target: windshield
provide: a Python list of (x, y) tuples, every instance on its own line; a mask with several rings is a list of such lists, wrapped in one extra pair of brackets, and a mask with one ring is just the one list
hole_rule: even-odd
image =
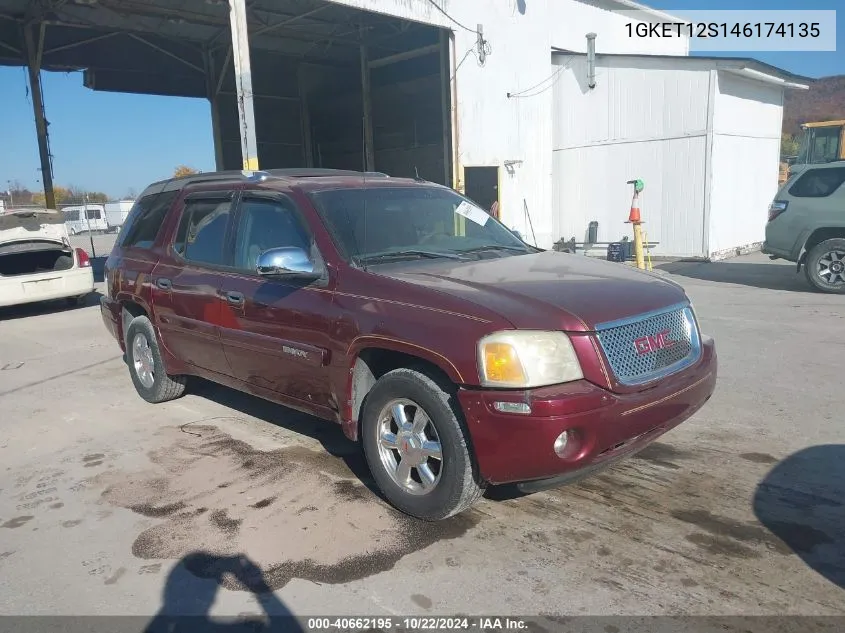
[(363, 189), (329, 190), (310, 194), (344, 258), (363, 263), (379, 260), (449, 257), (454, 258), (478, 258), (482, 256), (503, 256), (533, 252), (533, 248), (525, 244), (503, 225), (478, 206), (449, 189), (430, 187), (379, 188)]

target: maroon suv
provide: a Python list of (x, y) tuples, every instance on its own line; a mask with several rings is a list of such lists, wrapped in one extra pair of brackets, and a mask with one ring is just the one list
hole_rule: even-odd
[(155, 403), (181, 396), (188, 376), (199, 376), (338, 423), (351, 441), (360, 439), (373, 477), (388, 500), (404, 512), (430, 521), (445, 518), (469, 507), (489, 484), (517, 482), (523, 490), (535, 490), (573, 480), (635, 452), (689, 417), (710, 398), (716, 383), (717, 361), (713, 339), (701, 335), (692, 306), (679, 285), (622, 265), (530, 247), (480, 208), (451, 189), (421, 181), (390, 178), (382, 174), (315, 170), (273, 170), (266, 172), (220, 172), (155, 183), (145, 190), (127, 219), (106, 265), (106, 295), (102, 300), (102, 318), (124, 351), (134, 385), (143, 399)]

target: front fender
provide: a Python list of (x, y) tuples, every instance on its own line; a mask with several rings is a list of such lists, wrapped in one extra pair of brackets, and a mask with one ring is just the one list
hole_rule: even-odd
[(361, 351), (368, 348), (379, 348), (402, 353), (418, 357), (431, 363), (440, 369), (456, 384), (466, 384), (469, 377), (463, 375), (459, 369), (447, 358), (443, 354), (424, 346), (381, 335), (370, 334), (357, 337), (350, 344), (346, 355), (350, 363), (349, 368), (351, 372)]

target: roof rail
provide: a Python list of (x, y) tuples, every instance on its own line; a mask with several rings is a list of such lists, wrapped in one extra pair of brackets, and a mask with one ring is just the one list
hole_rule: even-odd
[(257, 170), (229, 170), (198, 173), (159, 181), (153, 185), (162, 184), (161, 192), (179, 190), (188, 185), (205, 182), (229, 181), (240, 181), (245, 179), (260, 182), (271, 178), (305, 178), (343, 176), (359, 176), (363, 178), (389, 178), (389, 175), (381, 172), (364, 172), (349, 170), (318, 168), (278, 168), (280, 169)]
[(390, 178), (387, 174), (380, 172), (364, 172), (352, 170), (333, 169), (323, 168), (281, 168), (265, 170), (265, 173), (275, 177), (298, 178), (320, 177), (343, 176), (359, 176), (371, 178)]

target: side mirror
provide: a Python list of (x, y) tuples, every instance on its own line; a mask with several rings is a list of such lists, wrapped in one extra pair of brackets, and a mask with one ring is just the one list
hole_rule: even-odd
[(516, 236), (516, 237), (522, 241), (524, 241), (519, 231), (515, 230), (511, 230), (511, 233)]
[(302, 249), (295, 247), (280, 247), (267, 250), (260, 254), (257, 261), (256, 268), (259, 275), (268, 277), (279, 276), (318, 277), (319, 275), (315, 272), (313, 263), (306, 252)]

